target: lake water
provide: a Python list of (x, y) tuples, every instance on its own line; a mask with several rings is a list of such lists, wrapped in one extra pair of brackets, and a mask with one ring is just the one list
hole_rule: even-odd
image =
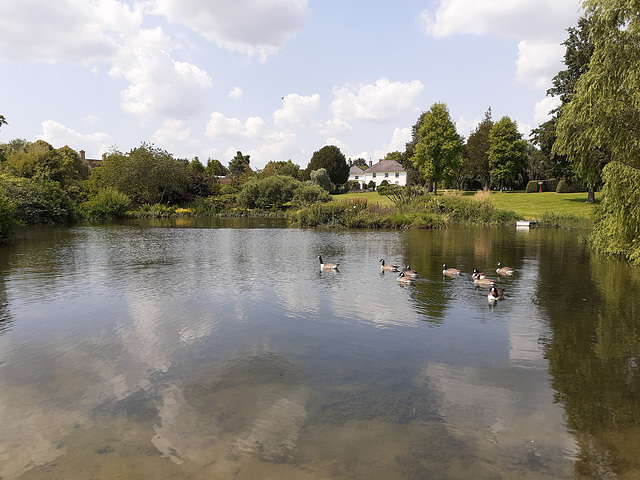
[[(640, 277), (637, 270), (615, 261), (591, 257), (579, 233), (555, 230), (502, 228), (455, 228), (431, 231), (290, 230), (277, 220), (176, 220), (29, 229), (15, 244), (0, 248), (0, 475), (1, 479), (159, 479), (640, 479)], [(486, 290), (475, 289), (470, 274), (474, 267), (485, 271), (505, 289), (505, 299), (490, 306)], [(395, 273), (381, 273), (379, 259), (418, 270), (421, 277), (409, 286), (398, 285)], [(317, 255), (341, 264), (338, 272), (320, 272)], [(514, 276), (501, 278), (495, 273), (496, 261), (515, 268)], [(464, 270), (459, 278), (442, 277), (442, 263)]]

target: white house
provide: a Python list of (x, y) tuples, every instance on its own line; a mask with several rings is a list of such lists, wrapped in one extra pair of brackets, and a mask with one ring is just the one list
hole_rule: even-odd
[(364, 183), (365, 189), (371, 180), (375, 183), (376, 188), (385, 180), (391, 185), (405, 186), (407, 183), (407, 174), (402, 165), (394, 160), (382, 160), (374, 165), (370, 165), (368, 169), (364, 171)]
[(353, 165), (352, 165), (349, 172), (349, 181), (357, 181), (359, 184), (360, 189), (365, 188), (366, 188), (366, 184), (363, 188), (364, 178), (364, 172), (360, 167)]

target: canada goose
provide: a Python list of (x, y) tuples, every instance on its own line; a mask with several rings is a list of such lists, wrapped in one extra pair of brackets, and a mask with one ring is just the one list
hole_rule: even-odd
[(509, 267), (502, 267), (500, 262), (498, 262), (496, 272), (500, 275), (511, 275), (514, 273), (514, 269)]
[(442, 270), (443, 275), (452, 276), (457, 276), (462, 272), (458, 269), (452, 268), (447, 268), (446, 264), (444, 264), (442, 265), (443, 269), (443, 272)]
[(504, 289), (499, 289), (494, 286), (492, 286), (487, 296), (488, 300), (491, 301), (501, 300), (504, 299)]
[(473, 280), (474, 284), (476, 287), (480, 287), (489, 288), (494, 286), (495, 284), (496, 283), (492, 280), (488, 278), (477, 278)]
[(414, 279), (405, 275), (405, 272), (401, 272), (397, 278), (397, 282), (401, 284), (411, 284), (414, 280)]
[(418, 277), (418, 272), (414, 270), (413, 271), (409, 265), (408, 264), (405, 268), (404, 272), (403, 272), (405, 276), (412, 278), (414, 278)]
[(476, 279), (481, 279), (486, 278), (486, 274), (481, 272), (480, 272), (477, 268), (473, 270), (472, 278), (475, 280)]
[(323, 263), (323, 260), (320, 254), (316, 257), (319, 259), (320, 265), (320, 269), (323, 270), (337, 270), (339, 265), (340, 264), (334, 263)]
[(383, 272), (387, 271), (388, 272), (396, 272), (398, 271), (398, 267), (399, 266), (390, 264), (391, 265), (387, 265), (386, 266), (384, 258), (380, 260), (381, 266), (381, 271)]

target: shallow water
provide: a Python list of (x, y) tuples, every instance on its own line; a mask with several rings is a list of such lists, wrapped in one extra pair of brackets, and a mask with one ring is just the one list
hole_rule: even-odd
[[(579, 234), (567, 231), (503, 228), (458, 228), (434, 231), (366, 231), (286, 229), (275, 220), (180, 220), (28, 229), (18, 243), (0, 248), (0, 475), (3, 480), (40, 478), (393, 479), (478, 479), (639, 478), (640, 398), (637, 356), (640, 349), (640, 309), (638, 271), (615, 261), (591, 257)], [(506, 300), (489, 305), (486, 290), (475, 289), (468, 272), (482, 268), (506, 290)], [(409, 286), (399, 286), (394, 273), (380, 273), (380, 259), (419, 270), (421, 277)], [(320, 272), (316, 255), (341, 264), (338, 272)], [(496, 261), (515, 268), (515, 275), (500, 279), (494, 270)], [(443, 263), (464, 270), (459, 278), (442, 277)]]

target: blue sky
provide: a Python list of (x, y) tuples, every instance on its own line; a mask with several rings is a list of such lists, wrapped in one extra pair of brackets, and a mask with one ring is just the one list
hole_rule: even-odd
[(555, 100), (544, 96), (552, 77), (561, 69), (567, 28), (575, 26), (582, 9), (579, 0), (396, 0), (392, 2), (347, 0), (0, 0), (0, 112), (10, 123), (0, 128), (0, 144), (17, 138), (46, 140), (56, 148), (67, 145), (96, 159), (113, 147), (125, 152), (147, 141), (182, 158), (216, 158), (226, 165), (238, 150), (250, 155), (252, 168), (262, 168), (269, 160), (291, 160), (305, 168), (314, 151), (325, 145), (337, 145), (347, 157), (377, 161), (390, 151), (403, 151), (417, 117), (435, 102), (446, 102), (460, 134), (467, 137), (491, 106), (494, 121), (508, 114), (525, 135), (545, 119)]

